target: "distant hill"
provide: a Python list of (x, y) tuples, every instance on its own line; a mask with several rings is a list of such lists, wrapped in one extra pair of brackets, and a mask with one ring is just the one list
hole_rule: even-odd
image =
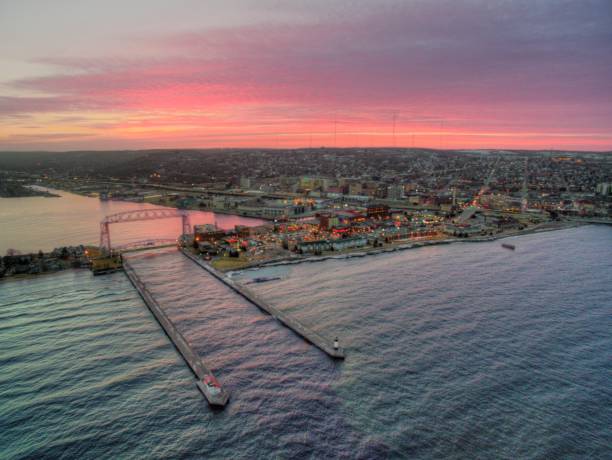
[(74, 151), (70, 152), (0, 152), (0, 169), (38, 173), (50, 172), (57, 173), (73, 173), (81, 175), (88, 174), (97, 175), (100, 170), (108, 168), (116, 168), (127, 162), (146, 155), (145, 151)]
[[(471, 158), (477, 163), (478, 159), (502, 155), (510, 157), (533, 156), (543, 157), (580, 155), (586, 157), (597, 157), (598, 161), (606, 157), (606, 153), (580, 152), (505, 150), (442, 150), (414, 148), (317, 148), (284, 150), (276, 149), (186, 149), (109, 151), (35, 152), (0, 152), (0, 170), (21, 171), (36, 174), (107, 178), (112, 177), (122, 179), (143, 178), (156, 182), (189, 184), (194, 183), (237, 182), (241, 176), (256, 177), (270, 177), (310, 175), (340, 175), (352, 177), (367, 173), (374, 177), (383, 174), (403, 174), (411, 171), (435, 168), (441, 170), (460, 167), (464, 159)], [(434, 163), (427, 159), (435, 159)]]

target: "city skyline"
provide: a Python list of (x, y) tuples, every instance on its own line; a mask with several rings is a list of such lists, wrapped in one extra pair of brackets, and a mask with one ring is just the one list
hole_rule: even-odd
[(612, 37), (609, 31), (612, 7), (604, 1), (572, 2), (392, 2), (304, 2), (288, 4), (243, 1), (225, 5), (220, 2), (183, 2), (179, 7), (161, 2), (132, 2), (126, 6), (114, 1), (92, 6), (58, 1), (52, 5), (28, 1), (0, 6), (0, 31), (3, 75), (0, 79), (0, 150), (38, 150), (245, 147), (319, 147), (401, 146), (405, 147), (612, 150)]

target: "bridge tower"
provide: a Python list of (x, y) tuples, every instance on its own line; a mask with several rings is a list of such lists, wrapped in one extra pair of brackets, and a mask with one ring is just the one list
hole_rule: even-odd
[(182, 234), (185, 235), (190, 234), (192, 233), (190, 220), (188, 211), (183, 211), (181, 216), (182, 222)]
[(100, 249), (104, 251), (110, 251), (111, 247), (110, 234), (109, 226), (109, 222), (103, 221), (100, 224)]

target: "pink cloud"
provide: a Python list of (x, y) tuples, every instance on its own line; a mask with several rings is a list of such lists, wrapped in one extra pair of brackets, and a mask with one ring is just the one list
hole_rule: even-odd
[[(419, 2), (365, 14), (360, 10), (353, 16), (300, 24), (253, 26), (172, 35), (139, 43), (144, 53), (132, 59), (72, 58), (47, 58), (40, 61), (60, 67), (61, 72), (49, 76), (23, 79), (12, 82), (13, 87), (45, 95), (40, 97), (0, 97), (0, 116), (54, 112), (85, 113), (92, 111), (116, 112), (133, 119), (129, 127), (152, 128), (195, 125), (207, 130), (218, 129), (225, 139), (240, 137), (241, 133), (312, 132), (340, 117), (342, 127), (356, 131), (387, 129), (393, 113), (399, 113), (400, 128), (405, 131), (445, 129), (450, 132), (516, 132), (517, 136), (531, 132), (592, 134), (597, 145), (596, 134), (612, 130), (612, 51), (605, 21), (576, 6), (550, 19), (550, 8), (507, 5), (500, 16), (477, 2), (459, 7), (456, 2), (444, 2), (445, 14), (440, 14), (430, 2)], [(129, 126), (120, 121), (112, 127), (118, 131)], [(589, 30), (574, 27), (589, 19)], [(187, 119), (189, 111), (208, 114)], [(101, 129), (106, 124), (89, 125)]]

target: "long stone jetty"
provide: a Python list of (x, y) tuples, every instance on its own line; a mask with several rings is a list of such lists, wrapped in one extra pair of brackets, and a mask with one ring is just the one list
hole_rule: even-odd
[(212, 406), (225, 406), (229, 399), (229, 394), (218, 382), (211, 371), (204, 365), (199, 356), (191, 347), (187, 341), (164, 312), (144, 283), (140, 279), (129, 262), (124, 257), (123, 262), (124, 271), (131, 282), (142, 298), (145, 303), (192, 371), (199, 379), (197, 385)]
[(341, 359), (345, 358), (344, 349), (336, 344), (331, 340), (319, 334), (292, 317), (266, 302), (249, 289), (235, 282), (208, 264), (198, 258), (184, 249), (181, 249), (182, 253), (220, 281), (263, 311), (269, 314), (294, 332), (326, 353), (332, 358)]

